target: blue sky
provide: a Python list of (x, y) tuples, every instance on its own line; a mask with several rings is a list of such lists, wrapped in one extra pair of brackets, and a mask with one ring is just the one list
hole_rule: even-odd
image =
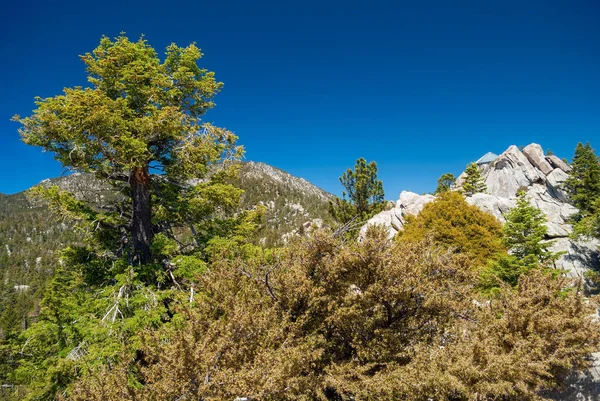
[(20, 143), (17, 124), (8, 120), (15, 114), (28, 115), (34, 107), (33, 96), (49, 97), (60, 93), (63, 87), (86, 85), (85, 69), (78, 56), (96, 47), (101, 35), (116, 36), (122, 31), (134, 39), (143, 33), (160, 54), (171, 41), (183, 46), (195, 41), (205, 54), (202, 66), (214, 71), (225, 86), (216, 99), (217, 107), (206, 115), (206, 120), (235, 131), (246, 148), (246, 158), (274, 165), (339, 195), (342, 189), (337, 178), (361, 156), (377, 162), (387, 199), (396, 199), (403, 188), (417, 192), (433, 191), (437, 178), (445, 172), (460, 173), (465, 165), (489, 151), (499, 153), (512, 144), (521, 145), (536, 142), (562, 157), (570, 158), (579, 140), (600, 148), (600, 4), (597, 0), (413, 1), (211, 1), (82, 2), (25, 0), (4, 3), (0, 17), (0, 193), (20, 192), (45, 178), (61, 175), (62, 169), (49, 154)]

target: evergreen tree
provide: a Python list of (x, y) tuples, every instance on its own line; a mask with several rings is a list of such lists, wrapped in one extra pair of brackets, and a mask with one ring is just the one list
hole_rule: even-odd
[(456, 180), (455, 176), (451, 173), (445, 173), (438, 179), (437, 183), (437, 187), (434, 193), (436, 195), (440, 194), (447, 191), (451, 189), (451, 187), (455, 184)]
[(194, 297), (194, 286), (212, 256), (227, 255), (231, 247), (243, 254), (255, 252), (246, 241), (249, 231), (256, 229), (262, 210), (243, 212), (231, 217), (229, 213), (238, 205), (242, 191), (228, 182), (237, 172), (236, 162), (242, 151), (231, 132), (202, 122), (201, 116), (214, 105), (212, 99), (222, 86), (209, 71), (200, 68), (197, 64), (202, 55), (196, 46), (179, 47), (173, 44), (168, 47), (163, 62), (143, 38), (133, 43), (123, 35), (113, 41), (103, 36), (97, 49), (81, 57), (87, 68), (91, 88), (66, 88), (64, 94), (46, 99), (36, 98), (37, 108), (30, 117), (14, 119), (22, 124), (21, 135), (24, 142), (50, 150), (67, 169), (91, 174), (105, 183), (110, 182), (114, 190), (99, 203), (80, 198), (55, 186), (38, 186), (29, 193), (44, 199), (53, 212), (76, 223), (80, 241), (61, 253), (61, 267), (57, 268), (45, 294), (39, 319), (11, 345), (14, 372), (8, 373), (25, 393), (17, 398), (26, 400), (57, 399), (58, 394), (68, 394), (70, 384), (95, 367), (112, 365), (120, 354), (134, 360), (139, 346), (137, 335), (147, 326), (158, 327), (170, 323), (180, 307)]
[(525, 191), (520, 191), (517, 195), (516, 204), (506, 215), (506, 222), (503, 228), (503, 238), (505, 243), (510, 250), (512, 255), (522, 260), (530, 258), (539, 264), (544, 264), (554, 258), (554, 254), (548, 250), (552, 243), (543, 241), (547, 233), (547, 228), (545, 224), (547, 220), (544, 214), (537, 208), (528, 202)]
[(589, 213), (595, 210), (593, 203), (600, 197), (600, 162), (594, 151), (588, 142), (586, 145), (579, 143), (576, 148), (571, 166), (572, 170), (569, 174), (569, 178), (565, 181), (564, 186), (569, 195), (572, 202), (579, 209), (581, 213)]
[(367, 219), (382, 210), (384, 206), (384, 192), (382, 183), (377, 177), (377, 164), (372, 160), (369, 164), (364, 158), (360, 158), (356, 162), (354, 169), (347, 169), (340, 178), (341, 183), (345, 189), (343, 193), (343, 198), (330, 203), (330, 211), (334, 218), (343, 223), (346, 223), (356, 218), (363, 220)]
[(212, 165), (235, 158), (241, 154), (241, 148), (235, 146), (236, 136), (224, 129), (202, 122), (201, 116), (214, 105), (213, 98), (223, 85), (214, 79), (214, 74), (196, 65), (202, 54), (194, 44), (182, 48), (174, 44), (167, 47), (165, 60), (161, 62), (155, 50), (142, 38), (135, 42), (122, 35), (113, 40), (103, 37), (95, 50), (82, 56), (91, 87), (65, 88), (64, 94), (49, 98), (36, 98), (37, 108), (29, 118), (13, 117), (22, 124), (20, 133), (25, 143), (53, 152), (57, 160), (70, 170), (94, 173), (97, 178), (114, 182), (128, 200), (104, 210), (95, 210), (64, 195), (50, 194), (58, 209), (77, 214), (78, 218), (92, 222), (103, 229), (117, 231), (112, 235), (113, 247), (117, 248), (121, 230), (125, 231), (131, 241), (135, 262), (148, 263), (151, 259), (151, 245), (156, 232), (172, 233), (172, 226), (189, 226), (209, 215), (215, 208), (231, 206), (241, 194), (232, 187), (223, 184), (222, 174), (196, 185), (188, 185), (191, 179), (198, 181), (206, 178)]
[(572, 202), (579, 209), (579, 213), (574, 218), (575, 234), (592, 236), (600, 238), (600, 161), (594, 150), (588, 142), (586, 145), (579, 143), (576, 148), (572, 164), (572, 170), (564, 184), (564, 187), (569, 195)]
[(476, 193), (484, 193), (487, 191), (487, 187), (481, 175), (481, 172), (477, 164), (473, 162), (467, 165), (465, 172), (466, 174), (464, 182), (462, 186), (462, 191), (466, 196), (470, 196)]
[(562, 254), (552, 252), (547, 249), (553, 244), (544, 240), (547, 233), (546, 217), (539, 209), (529, 203), (523, 190), (517, 194), (516, 205), (506, 214), (506, 222), (503, 228), (503, 241), (511, 254), (503, 255), (493, 262), (489, 266), (483, 273), (482, 278), (483, 288), (488, 292), (495, 292), (498, 288), (498, 279), (514, 286), (518, 284), (521, 275), (537, 268), (551, 268), (553, 262)]

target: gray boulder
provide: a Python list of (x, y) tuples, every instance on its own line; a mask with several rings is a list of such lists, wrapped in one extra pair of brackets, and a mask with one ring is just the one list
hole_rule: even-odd
[(504, 198), (488, 194), (481, 193), (477, 193), (465, 199), (468, 203), (477, 207), (480, 209), (493, 215), (503, 223), (505, 220), (504, 215), (513, 207), (515, 206), (515, 201), (512, 199)]
[(563, 171), (567, 173), (571, 171), (572, 169), (569, 165), (555, 155), (548, 155), (550, 156), (546, 156), (546, 160), (555, 168), (561, 169)]
[(530, 163), (538, 169), (544, 174), (547, 175), (552, 172), (553, 168), (550, 164), (546, 159), (543, 152), (542, 147), (538, 144), (532, 143), (524, 148), (522, 153), (526, 156)]
[(432, 195), (421, 195), (407, 191), (402, 191), (398, 200), (394, 208), (381, 212), (370, 219), (367, 222), (361, 229), (359, 233), (359, 241), (363, 239), (369, 227), (376, 225), (384, 226), (388, 230), (388, 234), (390, 238), (403, 228), (405, 221), (405, 217), (411, 215), (415, 216), (422, 210), (425, 205), (436, 198)]
[(537, 182), (545, 182), (545, 177), (542, 172), (532, 165), (522, 152), (515, 146), (515, 145), (511, 145), (506, 151), (502, 153), (490, 167), (489, 171), (483, 173), (487, 187), (487, 192), (492, 195), (507, 198), (513, 198), (519, 190), (527, 187)]

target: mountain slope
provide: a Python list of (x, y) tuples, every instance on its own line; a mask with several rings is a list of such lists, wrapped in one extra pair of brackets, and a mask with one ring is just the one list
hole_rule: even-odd
[[(53, 272), (57, 261), (57, 252), (69, 244), (77, 243), (77, 234), (68, 222), (59, 221), (41, 203), (29, 201), (24, 192), (12, 195), (0, 194), (0, 340), (8, 333), (18, 331), (30, 322), (43, 293), (46, 280)], [(263, 163), (248, 162), (243, 164), (239, 176), (233, 183), (245, 190), (240, 209), (249, 209), (261, 204), (267, 207), (266, 220), (256, 239), (268, 246), (281, 245), (285, 239), (309, 222), (321, 222), (328, 219), (328, 202), (333, 196), (305, 180)], [(110, 186), (88, 174), (73, 174), (68, 176), (41, 181), (45, 185), (56, 185), (73, 193), (78, 197), (100, 205), (107, 199), (114, 196)]]
[(265, 227), (258, 233), (262, 243), (268, 245), (279, 245), (288, 237), (305, 225), (313, 222), (318, 225), (329, 219), (328, 208), (328, 203), (334, 196), (310, 183), (304, 179), (293, 176), (284, 171), (263, 163), (249, 162), (243, 164), (238, 179), (232, 182), (245, 191), (242, 200), (241, 209), (248, 209), (258, 205), (265, 205), (267, 209)]

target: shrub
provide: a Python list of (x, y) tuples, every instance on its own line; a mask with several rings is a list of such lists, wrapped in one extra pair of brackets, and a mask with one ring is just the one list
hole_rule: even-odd
[(599, 336), (598, 323), (588, 317), (594, 306), (584, 304), (580, 290), (561, 294), (566, 279), (553, 280), (537, 271), (521, 276), (518, 291), (506, 286), (491, 304), (478, 299), (473, 290), (478, 275), (465, 266), (470, 262), (462, 255), (448, 252), (430, 239), (419, 242), (391, 242), (381, 230), (371, 228), (364, 242), (347, 244), (323, 231), (290, 245), (272, 264), (259, 259), (214, 262), (202, 277), (201, 291), (191, 306), (182, 306), (180, 324), (145, 333), (145, 342), (135, 360), (124, 359), (110, 369), (104, 367), (77, 384), (70, 395), (72, 400), (131, 400), (135, 399), (230, 400), (240, 397), (263, 400), (536, 400), (540, 389), (557, 385), (574, 368), (586, 368), (586, 355), (598, 348)]
[(461, 194), (450, 191), (441, 194), (436, 200), (427, 204), (417, 216), (409, 219), (403, 230), (397, 235), (400, 241), (416, 242), (421, 241), (429, 235), (432, 235), (435, 242), (452, 249), (456, 252), (468, 255), (475, 265), (479, 267), (484, 265), (491, 258), (507, 250), (502, 242), (502, 225), (495, 217), (467, 203)]

